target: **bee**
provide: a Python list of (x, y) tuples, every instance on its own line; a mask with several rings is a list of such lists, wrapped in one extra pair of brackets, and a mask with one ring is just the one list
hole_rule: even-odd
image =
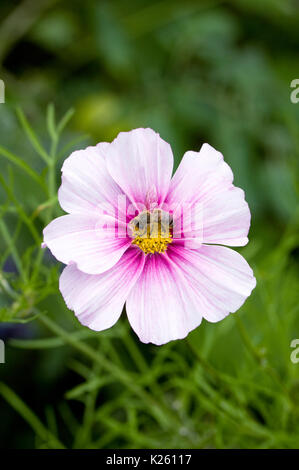
[(145, 211), (141, 213), (130, 222), (133, 237), (152, 238), (168, 238), (172, 234), (173, 224), (172, 215), (160, 209), (155, 209), (153, 212)]

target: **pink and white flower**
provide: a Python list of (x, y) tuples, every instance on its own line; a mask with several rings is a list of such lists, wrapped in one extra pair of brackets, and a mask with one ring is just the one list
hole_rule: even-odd
[(60, 289), (68, 307), (73, 310), (81, 323), (98, 332), (113, 326), (120, 316), (125, 303), (129, 322), (141, 341), (160, 345), (172, 340), (183, 338), (201, 323), (203, 317), (210, 322), (217, 322), (239, 309), (256, 285), (252, 270), (244, 258), (237, 252), (224, 246), (242, 246), (246, 244), (250, 223), (250, 212), (242, 190), (233, 185), (233, 173), (221, 154), (206, 143), (199, 152), (187, 151), (172, 178), (173, 158), (171, 146), (150, 129), (136, 129), (129, 132), (121, 132), (112, 143), (103, 143), (72, 153), (62, 166), (62, 184), (59, 190), (59, 204), (68, 214), (54, 220), (44, 229), (44, 242), (56, 258), (67, 265), (60, 278)]

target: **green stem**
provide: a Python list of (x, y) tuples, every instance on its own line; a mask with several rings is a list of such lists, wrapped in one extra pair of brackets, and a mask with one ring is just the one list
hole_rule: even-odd
[(41, 313), (38, 318), (45, 326), (55, 334), (63, 338), (65, 342), (69, 344), (93, 361), (97, 362), (101, 366), (126, 386), (129, 390), (135, 394), (145, 402), (147, 407), (152, 410), (156, 418), (164, 429), (169, 429), (169, 427), (177, 426), (177, 417), (172, 414), (170, 409), (165, 406), (165, 408), (161, 402), (157, 402), (148, 392), (141, 388), (134, 377), (126, 373), (120, 368), (108, 360), (102, 355), (88, 346), (88, 345), (77, 340), (71, 336), (55, 323), (47, 316)]
[[(51, 200), (55, 198), (57, 190), (56, 183), (56, 157), (58, 141), (58, 138), (53, 138), (50, 153), (50, 159), (48, 163), (49, 179), (48, 178), (49, 190), (49, 199)], [(49, 215), (48, 213), (49, 222), (52, 218), (53, 212), (53, 204), (49, 209)]]
[(4, 240), (5, 240), (9, 248), (12, 255), (14, 261), (21, 276), (25, 281), (27, 278), (25, 271), (23, 267), (21, 259), (19, 255), (15, 246), (12, 241), (12, 238), (6, 226), (6, 225), (2, 219), (0, 219), (0, 229), (3, 235)]
[(13, 390), (3, 383), (0, 383), (0, 394), (23, 418), (32, 428), (39, 437), (44, 441), (52, 448), (58, 448), (60, 449), (65, 448), (63, 444), (46, 428), (38, 418), (26, 404), (17, 396)]

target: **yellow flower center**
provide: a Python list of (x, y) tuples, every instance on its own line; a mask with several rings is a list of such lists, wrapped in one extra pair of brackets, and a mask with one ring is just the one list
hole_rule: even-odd
[(145, 254), (164, 253), (166, 250), (169, 243), (172, 243), (172, 222), (170, 214), (165, 212), (160, 209), (155, 209), (153, 212), (145, 211), (141, 213), (130, 222), (129, 227), (131, 231), (131, 235), (133, 239), (132, 244), (138, 246)]

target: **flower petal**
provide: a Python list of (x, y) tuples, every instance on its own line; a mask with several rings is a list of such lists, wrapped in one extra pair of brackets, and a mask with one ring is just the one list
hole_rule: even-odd
[(60, 205), (66, 212), (73, 213), (78, 213), (95, 212), (104, 205), (110, 207), (110, 213), (115, 214), (115, 208), (117, 205), (118, 197), (124, 193), (121, 190), (110, 175), (107, 169), (104, 155), (110, 144), (106, 143), (101, 143), (96, 146), (92, 146), (88, 147), (84, 150), (79, 150), (72, 153), (64, 162), (62, 169), (62, 184), (58, 193)]
[(162, 204), (168, 191), (173, 165), (173, 155), (170, 145), (160, 138), (160, 136), (152, 130), (148, 129), (136, 129), (129, 132), (121, 132), (109, 146), (106, 153), (106, 160), (108, 169), (114, 180), (122, 189), (130, 199), (133, 204), (140, 204), (147, 205), (148, 202)]
[(172, 340), (184, 338), (189, 332), (200, 324), (202, 318), (196, 305), (196, 296), (188, 294), (188, 286), (185, 278), (182, 274), (177, 272), (173, 267), (165, 255), (156, 254), (147, 256), (143, 272), (137, 281), (130, 294), (127, 300), (126, 307), (129, 322), (141, 341), (145, 343), (151, 342), (155, 344), (160, 345)]
[[(244, 192), (232, 184), (233, 176), (231, 169), (224, 161), (222, 154), (214, 149), (209, 144), (204, 144), (199, 152), (190, 151), (185, 154), (171, 182), (166, 202), (171, 206), (181, 205), (181, 212), (187, 214), (184, 223), (178, 222), (180, 229), (176, 235), (185, 238), (198, 238), (203, 243), (225, 244), (231, 246), (244, 246), (248, 241), (248, 234), (250, 223), (250, 211), (244, 197)], [(193, 217), (192, 223), (196, 228), (192, 230), (190, 217)]]
[(193, 250), (172, 246), (167, 252), (171, 261), (187, 280), (189, 286), (188, 295), (193, 296), (195, 304), (197, 305), (201, 315), (210, 322), (216, 322), (222, 319), (230, 313), (239, 309), (246, 299), (251, 293), (256, 284), (256, 281), (252, 270), (245, 259), (237, 252), (229, 248), (221, 246), (215, 246), (203, 245), (197, 250)]
[(141, 251), (134, 248), (129, 248), (115, 266), (105, 273), (97, 275), (89, 275), (78, 270), (75, 265), (70, 265), (65, 268), (60, 278), (60, 289), (62, 294), (69, 309), (74, 310), (77, 317), (82, 324), (94, 330), (99, 331), (109, 328), (117, 321), (121, 314), (126, 299), (131, 289), (138, 278), (142, 270), (144, 262), (144, 256)]
[(198, 251), (177, 247), (169, 247), (166, 255), (155, 255), (147, 257), (143, 272), (133, 288), (127, 300), (126, 308), (130, 324), (141, 340), (146, 343), (151, 342), (158, 345), (163, 344), (171, 340), (184, 338), (187, 334), (201, 323), (202, 316), (210, 322), (216, 322), (222, 319), (231, 312), (235, 312), (244, 302), (255, 286), (256, 282), (251, 269), (244, 258), (236, 252), (226, 247), (203, 245)]
[[(75, 263), (80, 270), (89, 274), (98, 274), (108, 270), (118, 261), (132, 241), (126, 236), (125, 225), (108, 215), (74, 214), (70, 214), (58, 218), (52, 221), (44, 230), (44, 243), (58, 260), (66, 264)], [(119, 231), (122, 227), (123, 231)]]

